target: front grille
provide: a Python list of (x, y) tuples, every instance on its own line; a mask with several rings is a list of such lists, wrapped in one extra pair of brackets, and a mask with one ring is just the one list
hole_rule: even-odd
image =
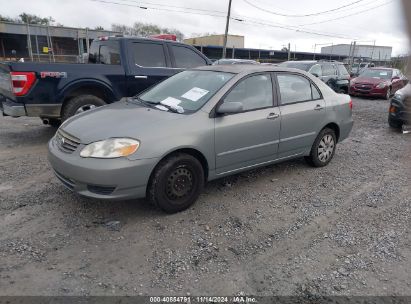
[(87, 189), (91, 192), (98, 194), (105, 195), (109, 195), (115, 190), (115, 186), (103, 186), (91, 185), (87, 185)]
[(80, 143), (80, 140), (76, 138), (61, 130), (58, 130), (55, 136), (55, 140), (58, 147), (64, 152), (68, 153), (72, 153), (76, 150)]
[(373, 85), (369, 84), (355, 84), (355, 89), (365, 91), (370, 91), (373, 87)]

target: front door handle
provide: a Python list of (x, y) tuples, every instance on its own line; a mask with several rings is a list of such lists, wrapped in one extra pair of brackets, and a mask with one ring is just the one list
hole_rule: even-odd
[(275, 119), (279, 117), (280, 115), (276, 113), (269, 113), (267, 117), (267, 119)]
[(318, 111), (320, 110), (323, 110), (324, 108), (324, 107), (318, 104), (319, 105), (315, 105), (317, 106), (313, 109)]
[(137, 75), (133, 77), (136, 79), (147, 79), (148, 77), (149, 76), (141, 75)]

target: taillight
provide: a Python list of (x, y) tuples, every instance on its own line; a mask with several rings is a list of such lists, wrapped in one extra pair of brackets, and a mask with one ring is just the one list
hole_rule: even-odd
[(351, 99), (349, 102), (349, 106), (352, 111), (353, 108), (353, 103)]
[(35, 74), (34, 72), (10, 72), (12, 84), (12, 88), (13, 92), (16, 96), (22, 96), (26, 94), (32, 86), (34, 83), (36, 79)]

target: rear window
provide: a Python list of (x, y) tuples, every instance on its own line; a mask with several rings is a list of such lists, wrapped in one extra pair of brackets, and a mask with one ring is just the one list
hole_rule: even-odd
[(336, 70), (334, 65), (332, 64), (322, 64), (322, 72), (323, 76), (327, 76), (336, 75)]
[(104, 64), (117, 65), (121, 65), (120, 52), (120, 47), (118, 41), (105, 41), (103, 42), (94, 42), (91, 44), (88, 62), (91, 63)]
[(161, 43), (136, 42), (131, 44), (131, 48), (130, 49), (134, 64), (143, 67), (167, 67), (163, 44)]

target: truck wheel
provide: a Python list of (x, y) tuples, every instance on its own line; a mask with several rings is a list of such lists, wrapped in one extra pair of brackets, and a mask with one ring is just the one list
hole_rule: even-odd
[(332, 159), (335, 153), (336, 147), (336, 142), (337, 144), (335, 132), (331, 129), (325, 127), (319, 134), (315, 140), (311, 149), (310, 155), (305, 158), (307, 162), (311, 165), (315, 167), (322, 167), (327, 165)]
[(200, 162), (194, 157), (190, 155), (182, 153), (178, 153), (167, 158), (160, 162), (154, 172), (148, 187), (147, 196), (152, 203), (167, 213), (175, 213), (186, 209), (196, 201), (200, 194), (204, 185), (204, 171)]
[(53, 118), (49, 119), (48, 123), (51, 127), (58, 128), (61, 124), (61, 120), (56, 118)]
[(388, 120), (388, 122), (389, 126), (394, 129), (401, 129), (402, 125), (402, 123), (391, 119), (390, 117)]
[(97, 107), (102, 106), (106, 104), (102, 99), (93, 95), (82, 95), (75, 97), (66, 102), (62, 112), (62, 122), (68, 119), (69, 117)]

